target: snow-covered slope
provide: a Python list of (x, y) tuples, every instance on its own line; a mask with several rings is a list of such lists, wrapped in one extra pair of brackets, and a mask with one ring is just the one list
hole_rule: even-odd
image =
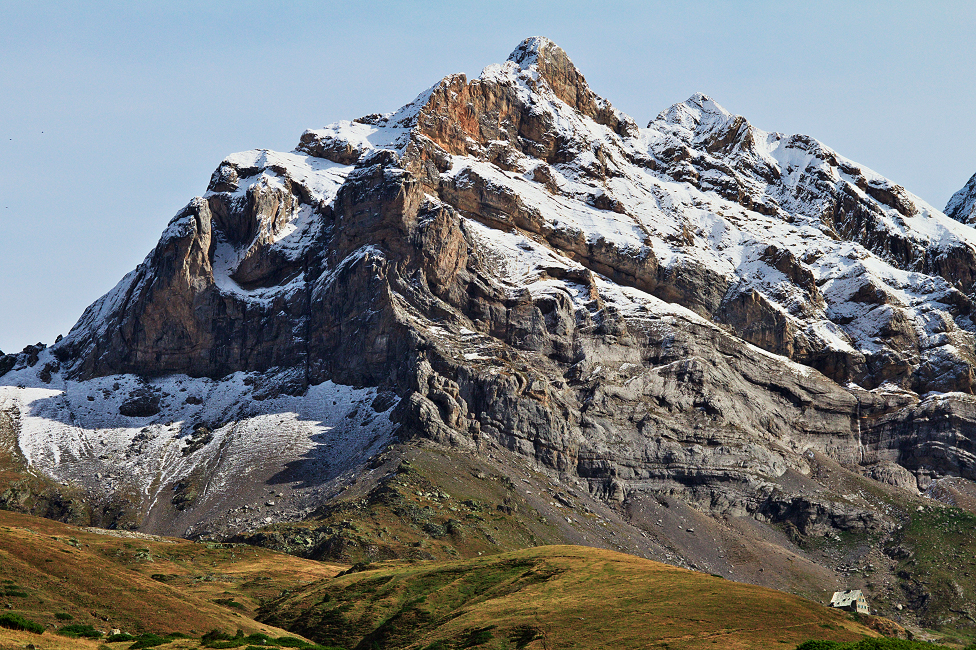
[[(0, 410), (16, 423), (20, 453), (31, 469), (65, 486), (83, 486), (94, 509), (110, 512), (97, 522), (103, 525), (140, 527), (172, 535), (228, 534), (285, 519), (299, 519), (342, 490), (353, 470), (390, 443), (393, 426), (389, 414), (396, 401), (391, 395), (379, 397), (375, 388), (354, 388), (324, 382), (297, 396), (265, 394), (267, 383), (286, 379), (237, 372), (219, 380), (173, 375), (151, 381), (131, 375), (116, 375), (77, 382), (56, 376), (46, 383), (38, 378), (36, 367), (9, 373), (0, 387)], [(53, 358), (47, 349), (40, 354), (39, 364), (47, 365)]]

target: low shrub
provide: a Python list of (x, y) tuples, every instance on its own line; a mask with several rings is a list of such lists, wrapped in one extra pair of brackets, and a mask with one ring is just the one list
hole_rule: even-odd
[(37, 634), (42, 634), (45, 629), (43, 625), (12, 613), (0, 614), (0, 627), (11, 629), (31, 632)]
[(467, 648), (477, 646), (486, 643), (492, 639), (493, 635), (492, 630), (496, 627), (492, 625), (487, 627), (471, 630), (463, 641), (463, 647)]
[[(205, 647), (212, 648), (216, 650), (226, 650), (250, 645), (257, 646), (268, 647), (277, 645), (277, 641), (268, 635), (257, 633), (246, 636), (239, 630), (236, 636), (232, 637), (218, 630), (214, 630), (204, 635), (201, 639), (201, 645)], [(291, 647), (310, 647), (309, 646), (293, 646)]]
[(513, 629), (509, 635), (509, 640), (514, 643), (517, 650), (520, 650), (536, 639), (542, 638), (540, 630), (530, 625), (522, 625)]
[(242, 603), (238, 602), (233, 598), (219, 598), (212, 601), (218, 604), (223, 605), (229, 607), (241, 610), (245, 610), (246, 608)]
[[(204, 645), (209, 645), (209, 643), (216, 641), (222, 641), (231, 639), (232, 637), (218, 629), (214, 629), (204, 634), (201, 638), (201, 643)], [(239, 630), (239, 636), (243, 636), (243, 632)]]
[(59, 613), (55, 613), (55, 618), (59, 620), (73, 620), (74, 617), (70, 614), (63, 612), (57, 612)]
[(133, 635), (126, 633), (121, 633), (108, 636), (105, 640), (107, 643), (123, 642), (135, 640), (137, 637)]
[(85, 638), (96, 639), (102, 637), (103, 633), (97, 630), (88, 624), (74, 624), (61, 627), (57, 632), (58, 634), (72, 638)]
[(128, 650), (139, 650), (143, 648), (150, 648), (169, 643), (173, 640), (173, 637), (154, 634), (148, 633), (150, 634), (143, 634), (136, 638), (135, 642), (131, 645), (130, 645)]

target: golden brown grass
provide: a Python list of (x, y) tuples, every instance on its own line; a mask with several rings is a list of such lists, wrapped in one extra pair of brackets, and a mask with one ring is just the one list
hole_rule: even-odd
[[(351, 648), (365, 638), (383, 648), (457, 648), (485, 638), (482, 648), (565, 648), (622, 650), (641, 648), (724, 648), (733, 649), (792, 648), (806, 639), (854, 640), (878, 634), (854, 622), (849, 615), (794, 595), (685, 570), (612, 551), (574, 546), (548, 546), (461, 561), (392, 566), (322, 581), (275, 603), (267, 612), (267, 620), (311, 636), (324, 643), (334, 642)], [(342, 638), (325, 636), (343, 628), (356, 633)]]
[(260, 549), (199, 544), (184, 540), (114, 537), (35, 517), (0, 511), (0, 595), (0, 611), (12, 611), (52, 628), (68, 624), (90, 624), (104, 632), (116, 628), (132, 633), (146, 632), (200, 634), (216, 628), (233, 633), (238, 627), (246, 632), (263, 632), (278, 636), (281, 632), (250, 619), (262, 600), (311, 581), (335, 575), (341, 568)]

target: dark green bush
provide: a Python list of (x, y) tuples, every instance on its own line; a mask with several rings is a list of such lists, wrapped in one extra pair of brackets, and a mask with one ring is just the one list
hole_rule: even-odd
[(173, 636), (162, 636), (150, 633), (148, 634), (143, 634), (136, 638), (135, 642), (129, 646), (129, 650), (139, 650), (143, 648), (150, 648), (169, 643), (173, 640)]
[(0, 614), (0, 627), (17, 630), (26, 631), (38, 634), (44, 633), (44, 626), (38, 623), (22, 617), (16, 614), (10, 613)]
[(218, 604), (237, 609), (241, 610), (245, 610), (246, 608), (242, 603), (238, 602), (233, 598), (219, 598), (212, 601)]
[(520, 650), (536, 639), (541, 638), (541, 632), (536, 628), (529, 625), (523, 625), (515, 628), (510, 632), (509, 637), (510, 641), (515, 644), (516, 648)]
[(58, 631), (58, 634), (74, 638), (85, 638), (96, 639), (102, 637), (103, 633), (97, 630), (88, 624), (74, 624), (61, 627)]
[(463, 647), (467, 648), (477, 646), (486, 643), (492, 639), (493, 635), (492, 631), (496, 626), (488, 626), (488, 627), (472, 630), (468, 634), (463, 643)]
[(279, 637), (268, 642), (274, 646), (290, 648), (298, 648), (302, 650), (341, 650), (343, 649), (331, 646), (323, 646), (293, 637)]
[(122, 642), (135, 640), (137, 637), (127, 633), (120, 633), (108, 636), (105, 641), (109, 643)]
[(73, 616), (67, 613), (61, 612), (57, 612), (59, 613), (55, 613), (55, 618), (59, 620), (73, 620)]
[[(206, 634), (201, 639), (201, 645), (218, 650), (225, 650), (250, 645), (266, 647), (274, 646), (278, 643), (271, 637), (264, 634), (256, 633), (246, 636), (239, 630), (239, 635), (232, 637), (218, 630), (214, 630)], [(308, 646), (293, 646), (291, 647), (309, 647)]]
[[(209, 643), (216, 641), (223, 641), (231, 639), (232, 637), (218, 629), (214, 629), (209, 632), (204, 634), (201, 638), (201, 643), (204, 645), (209, 645)], [(243, 632), (240, 630), (240, 636), (243, 636)]]

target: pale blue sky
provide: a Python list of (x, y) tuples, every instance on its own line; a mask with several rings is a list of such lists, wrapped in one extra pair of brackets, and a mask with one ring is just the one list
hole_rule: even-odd
[(502, 61), (524, 37), (544, 34), (564, 48), (596, 90), (643, 125), (670, 105), (700, 90), (764, 130), (806, 133), (896, 181), (940, 209), (976, 170), (976, 38), (976, 3), (966, 2), (513, 2), (249, 2), (0, 2), (0, 153), (4, 166), (0, 197), (0, 349), (9, 352), (66, 333), (84, 309), (144, 258), (173, 214), (206, 188), (211, 172), (226, 154), (253, 148), (292, 150), (303, 130), (369, 113), (394, 110), (450, 72), (476, 76), (485, 65)]

